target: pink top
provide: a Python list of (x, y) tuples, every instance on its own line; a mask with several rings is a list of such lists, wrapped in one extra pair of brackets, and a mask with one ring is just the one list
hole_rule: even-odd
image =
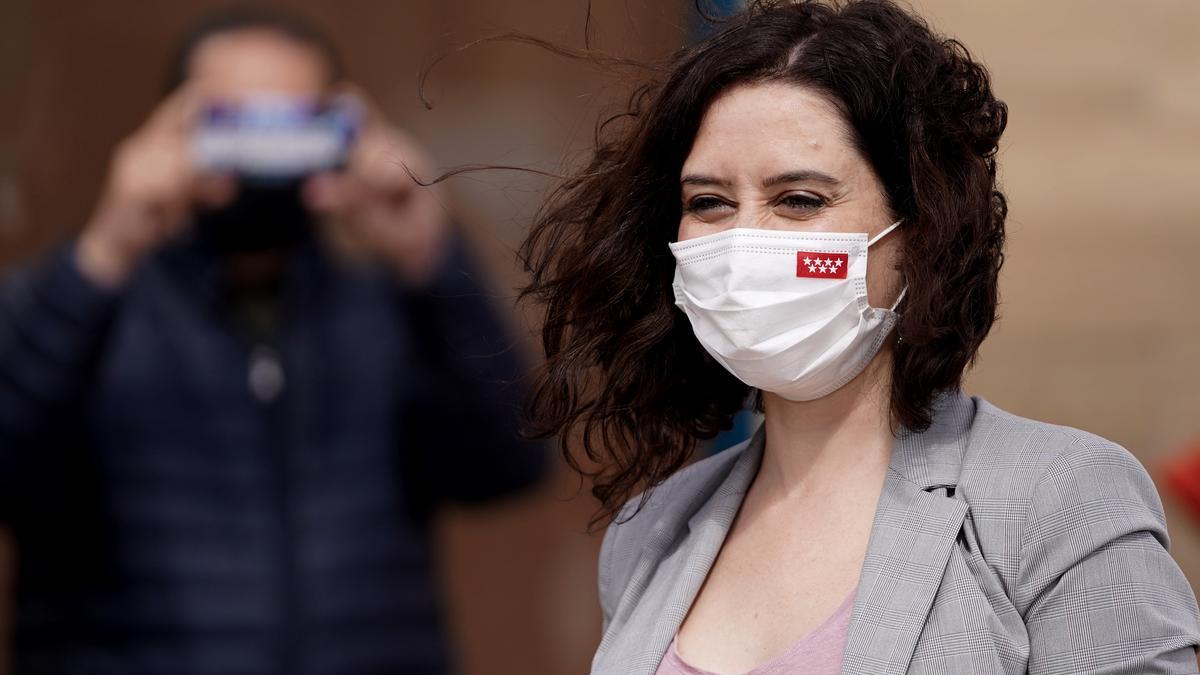
[[(843, 653), (846, 641), (856, 589), (850, 593), (838, 609), (819, 626), (806, 635), (777, 657), (748, 671), (743, 675), (788, 675), (801, 672), (813, 675), (838, 675), (841, 671)], [(672, 641), (657, 670), (655, 675), (717, 675), (712, 672), (693, 667), (684, 661), (677, 651), (677, 635)]]

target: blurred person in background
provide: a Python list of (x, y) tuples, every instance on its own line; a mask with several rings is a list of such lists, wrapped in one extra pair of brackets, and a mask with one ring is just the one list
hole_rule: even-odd
[[(79, 237), (39, 266), (5, 280), (0, 311), (0, 515), (13, 530), (18, 547), (14, 656), (18, 673), (440, 673), (454, 670), (434, 576), (430, 518), (441, 502), (483, 502), (535, 484), (547, 467), (543, 447), (518, 440), (515, 414), (522, 363), (436, 193), (413, 182), (430, 164), (419, 148), (344, 79), (334, 46), (319, 30), (294, 17), (266, 11), (238, 11), (199, 24), (182, 45), (172, 71), (172, 92), (115, 152), (100, 202)], [(196, 130), (225, 111), (264, 100), (297, 102), (292, 112), (336, 98), (358, 111), (342, 165), (289, 180), (250, 182), (233, 171), (207, 170), (196, 157)], [(258, 142), (249, 136), (217, 150), (237, 152)]]

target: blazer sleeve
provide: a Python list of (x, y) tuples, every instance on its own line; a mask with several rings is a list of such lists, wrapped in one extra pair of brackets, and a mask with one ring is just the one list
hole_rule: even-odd
[(1192, 588), (1171, 555), (1163, 508), (1152, 480), (1138, 460), (1123, 447), (1095, 438), (1076, 440), (1053, 460), (1035, 486), (1022, 533), (1015, 603), (1025, 620), (1030, 643), (1029, 668), (1030, 675), (1197, 673), (1196, 645), (1200, 645), (1200, 615)]

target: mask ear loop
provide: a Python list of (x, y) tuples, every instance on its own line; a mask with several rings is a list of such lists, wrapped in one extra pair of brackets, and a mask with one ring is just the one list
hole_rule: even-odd
[[(867, 242), (867, 248), (868, 248), (901, 225), (904, 219), (900, 219), (881, 231)], [(909, 287), (906, 285), (901, 291), (889, 311), (894, 312), (905, 296)]]
[(867, 243), (868, 248), (898, 227), (903, 221), (902, 219), (895, 222), (880, 232), (874, 237), (870, 239)]

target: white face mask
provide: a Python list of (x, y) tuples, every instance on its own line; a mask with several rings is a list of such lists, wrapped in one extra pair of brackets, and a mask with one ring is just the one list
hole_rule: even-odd
[(701, 345), (721, 364), (744, 383), (794, 401), (818, 399), (838, 389), (859, 374), (874, 357), (898, 317), (894, 310), (905, 294), (903, 290), (890, 309), (871, 308), (867, 302), (867, 248), (900, 225), (899, 220), (868, 241), (866, 233), (800, 232), (737, 228), (669, 245), (677, 263), (673, 287), (677, 305), (685, 312)]

